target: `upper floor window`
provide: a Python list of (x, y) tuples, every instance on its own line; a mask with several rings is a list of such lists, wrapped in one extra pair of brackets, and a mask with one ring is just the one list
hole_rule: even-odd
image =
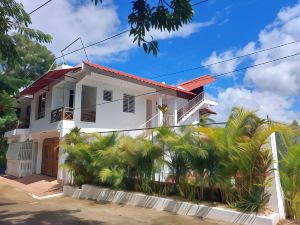
[(38, 98), (37, 107), (37, 112), (36, 119), (44, 118), (45, 116), (46, 99), (46, 93), (41, 94)]
[(74, 108), (74, 96), (75, 98), (74, 94), (74, 90), (69, 90), (69, 108)]
[(104, 90), (103, 93), (103, 100), (108, 101), (112, 101), (112, 91)]
[(130, 95), (126, 94), (124, 94), (123, 97), (123, 112), (127, 112), (134, 113), (135, 111), (135, 96)]

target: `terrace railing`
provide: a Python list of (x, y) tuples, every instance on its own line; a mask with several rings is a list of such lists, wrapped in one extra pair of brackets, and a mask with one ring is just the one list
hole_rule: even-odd
[(83, 110), (81, 112), (81, 121), (86, 122), (95, 122), (96, 120), (96, 113), (95, 111)]
[(73, 108), (66, 107), (62, 107), (51, 111), (51, 123), (56, 122), (63, 120), (73, 120), (74, 110)]

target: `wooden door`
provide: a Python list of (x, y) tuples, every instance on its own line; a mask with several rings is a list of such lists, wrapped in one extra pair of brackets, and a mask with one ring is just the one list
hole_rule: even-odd
[(42, 174), (49, 176), (56, 177), (57, 177), (58, 167), (59, 147), (59, 138), (49, 138), (44, 140), (42, 154)]
[[(152, 100), (148, 99), (146, 101), (146, 121), (150, 120), (152, 117)], [(148, 123), (147, 121), (146, 127), (149, 128), (151, 127), (151, 121), (149, 121)]]

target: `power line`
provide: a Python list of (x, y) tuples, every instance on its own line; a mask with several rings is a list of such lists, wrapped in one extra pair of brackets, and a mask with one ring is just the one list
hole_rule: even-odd
[[(274, 62), (289, 58), (293, 57), (298, 56), (300, 55), (300, 52), (293, 54), (282, 57), (275, 59), (267, 61), (249, 66), (237, 69), (223, 73), (218, 74), (213, 76), (212, 77), (216, 78), (230, 74), (237, 72), (243, 71), (244, 70), (253, 68), (268, 64)], [(162, 88), (162, 89), (150, 92), (147, 92), (139, 95), (135, 95), (136, 98), (153, 94), (159, 93), (170, 89), (168, 88)], [(90, 107), (85, 107), (85, 108), (89, 108), (94, 106), (98, 106), (108, 104), (119, 101), (122, 101), (123, 99), (124, 98), (120, 98), (108, 102), (104, 102), (88, 106)], [(76, 107), (78, 108), (74, 108), (74, 110), (83, 109), (85, 109), (82, 107)], [(203, 78), (202, 80), (210, 79), (208, 76), (207, 78)], [(197, 81), (191, 81), (191, 83), (195, 82)], [(50, 114), (51, 112), (44, 114)]]
[[(151, 127), (147, 128), (136, 128), (130, 129), (114, 130), (100, 132), (96, 132), (102, 134), (109, 133), (113, 133), (126, 132), (135, 131), (148, 130), (152, 130), (162, 128), (160, 127)], [(213, 122), (211, 123), (207, 123), (202, 125), (200, 124), (194, 124), (180, 125), (164, 126), (165, 127), (170, 128), (187, 127), (202, 126), (219, 125), (224, 125), (228, 123), (226, 122)]]
[(62, 55), (63, 56), (56, 57), (55, 60), (60, 59), (58, 58), (63, 58), (63, 57), (74, 53), (85, 49), (99, 44), (114, 38), (124, 34), (130, 31), (128, 28), (127, 30), (125, 30), (114, 35), (109, 37), (102, 40), (88, 45), (84, 47), (79, 48), (67, 53)]
[[(298, 43), (300, 42), (300, 39), (295, 41), (279, 45), (264, 49), (250, 53), (232, 58), (225, 60), (219, 61), (214, 63), (208, 64), (202, 66), (191, 68), (186, 69), (175, 72), (170, 73), (166, 74), (158, 75), (160, 76), (150, 77), (151, 78), (157, 78), (165, 76), (177, 74), (188, 71), (195, 70), (201, 68), (203, 68), (218, 64), (219, 64), (237, 59), (249, 56), (263, 52), (271, 50), (293, 44)], [(43, 85), (32, 85), (34, 86), (29, 86), (32, 87), (45, 86)], [(102, 42), (114, 37), (110, 37), (108, 38), (101, 41)], [(64, 79), (50, 79), (52, 80), (56, 80), (61, 81)], [(121, 33), (123, 33), (127, 32), (130, 30), (126, 30)], [(120, 35), (122, 34), (120, 33), (116, 35)], [(68, 53), (66, 54), (71, 54), (72, 52)], [(85, 48), (81, 48), (80, 50), (84, 49)], [(62, 57), (64, 56), (59, 56)], [(100, 43), (99, 41), (98, 43)], [(91, 46), (90, 44), (89, 46)], [(203, 80), (205, 80), (204, 78)]]
[(203, 65), (201, 66), (193, 67), (178, 71), (169, 73), (163, 74), (156, 76), (148, 77), (152, 79), (155, 78), (165, 77), (168, 76), (178, 74), (186, 72), (200, 69), (209, 67), (215, 65), (231, 61), (245, 57), (257, 54), (263, 52), (290, 45), (300, 42), (300, 39), (295, 41), (279, 45), (268, 48), (263, 49), (258, 51), (254, 51), (254, 52), (242, 55), (228, 59), (212, 63)]
[[(230, 74), (248, 69), (254, 68), (260, 66), (274, 62), (292, 57), (294, 57), (300, 55), (300, 52), (294, 54), (282, 57), (268, 61), (256, 64), (238, 69), (231, 71), (219, 74), (212, 76), (212, 77), (216, 78)], [(161, 92), (170, 89), (168, 88), (164, 88), (157, 91), (150, 92), (141, 94), (139, 95), (134, 96), (136, 97), (140, 97), (152, 94)], [(97, 106), (107, 104), (114, 102), (123, 100), (123, 98), (119, 98), (121, 99), (112, 100), (114, 101), (99, 103), (91, 106)], [(207, 78), (203, 78), (202, 80), (210, 79), (208, 76)], [(191, 81), (191, 83), (195, 82), (197, 81)], [(81, 107), (77, 108), (75, 109), (80, 109)]]
[(29, 15), (30, 15), (37, 11), (41, 8), (43, 7), (52, 1), (53, 0), (48, 0), (48, 1), (44, 3), (29, 13)]
[(202, 0), (204, 1), (200, 1), (193, 4), (190, 6), (194, 6), (210, 1), (208, 0)]
[[(126, 29), (128, 30), (125, 30), (114, 35), (102, 40), (91, 44), (81, 48), (79, 48), (67, 53), (62, 56), (56, 57), (55, 60), (74, 53), (85, 49), (86, 48), (87, 48), (97, 45), (106, 41), (114, 38), (129, 32), (130, 30), (131, 29)], [(208, 0), (202, 0), (204, 1), (200, 1), (193, 4), (190, 6), (194, 6), (210, 1)]]

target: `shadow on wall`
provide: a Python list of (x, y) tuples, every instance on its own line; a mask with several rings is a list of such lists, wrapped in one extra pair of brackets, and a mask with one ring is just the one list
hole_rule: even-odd
[(55, 225), (64, 225), (68, 224), (77, 225), (91, 225), (89, 224), (98, 225), (104, 225), (104, 223), (100, 221), (88, 220), (87, 220), (77, 217), (71, 214), (76, 213), (81, 211), (79, 210), (58, 210), (56, 211), (46, 211), (30, 212), (22, 211), (24, 212), (9, 213), (6, 211), (1, 211), (0, 214), (0, 224), (3, 225), (11, 225), (15, 224), (22, 225), (36, 225), (40, 224)]

